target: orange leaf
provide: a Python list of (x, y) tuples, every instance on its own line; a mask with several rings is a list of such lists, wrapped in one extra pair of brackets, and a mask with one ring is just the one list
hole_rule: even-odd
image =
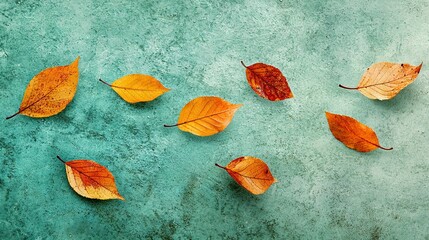
[(77, 88), (79, 72), (78, 71), (78, 65), (79, 57), (77, 57), (75, 61), (69, 65), (65, 66), (59, 66), (45, 69), (33, 78), (28, 85), (18, 112), (13, 115), (6, 118), (7, 119), (11, 118), (19, 114), (37, 118), (48, 117), (59, 113), (71, 102), (75, 94)]
[(62, 160), (58, 155), (57, 158), (65, 164), (67, 176), (70, 186), (80, 195), (87, 198), (105, 200), (112, 199), (116, 199), (125, 200), (118, 192), (115, 183), (114, 177), (108, 169), (101, 165), (93, 161), (89, 160), (75, 160), (66, 162)]
[(367, 97), (371, 99), (386, 100), (390, 99), (394, 97), (403, 89), (414, 81), (417, 77), (421, 69), (422, 65), (416, 66), (412, 66), (408, 64), (399, 64), (387, 62), (381, 62), (371, 65), (367, 70), (362, 77), (357, 87), (355, 88), (346, 87), (340, 84), (339, 86), (346, 89), (357, 90)]
[(164, 87), (160, 81), (153, 77), (148, 75), (140, 74), (131, 74), (120, 78), (115, 81), (111, 84), (109, 84), (100, 79), (100, 81), (109, 86), (121, 97), (126, 101), (130, 103), (145, 102), (151, 101), (163, 94), (169, 91), (169, 89)]
[(360, 152), (367, 152), (372, 151), (378, 148), (386, 150), (391, 150), (394, 148), (385, 148), (380, 146), (378, 139), (375, 132), (369, 127), (365, 125), (350, 117), (342, 115), (334, 114), (326, 112), (326, 116), (329, 126), (330, 130), (336, 139), (337, 139), (350, 148)]
[(177, 124), (173, 125), (163, 125), (166, 127), (178, 126), (180, 130), (191, 133), (198, 136), (209, 136), (221, 132), (228, 126), (234, 115), (236, 110), (243, 105), (239, 104), (232, 104), (221, 98), (209, 96), (202, 97), (199, 97), (192, 100), (182, 109)]
[(277, 181), (272, 175), (267, 165), (261, 160), (257, 158), (248, 156), (243, 156), (245, 157), (240, 157), (232, 161), (225, 167), (215, 164), (217, 166), (226, 170), (235, 181), (240, 185), (253, 194), (257, 195), (265, 192), (271, 185)]
[(246, 76), (249, 84), (256, 93), (260, 96), (271, 101), (277, 101), (282, 100), (294, 97), (289, 86), (286, 79), (279, 69), (273, 66), (262, 63), (257, 63), (250, 66), (246, 66), (242, 61), (241, 63), (246, 69)]

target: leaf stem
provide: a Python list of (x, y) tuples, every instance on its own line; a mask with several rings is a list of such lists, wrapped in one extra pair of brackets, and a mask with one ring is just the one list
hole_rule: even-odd
[(57, 160), (58, 159), (65, 164), (67, 163), (61, 158), (61, 157), (57, 155), (56, 158), (57, 156)]
[(179, 125), (180, 124), (176, 124), (170, 125), (164, 124), (163, 126), (168, 128), (169, 127), (175, 127)]
[(246, 68), (248, 67), (244, 64), (244, 62), (243, 61), (240, 61), (242, 65)]
[(106, 82), (101, 79), (99, 79), (99, 81), (111, 87), (112, 87), (112, 85)]
[(215, 162), (215, 166), (217, 166), (218, 167), (226, 170), (226, 168), (216, 163)]
[(6, 117), (6, 120), (14, 117), (19, 114), (20, 114), (20, 111), (19, 111), (14, 114), (10, 116)]
[(339, 87), (346, 89), (353, 90), (357, 90), (358, 88), (357, 87), (353, 88), (344, 86), (341, 84), (339, 84)]
[(377, 145), (380, 149), (387, 150), (393, 150), (393, 147), (387, 148)]

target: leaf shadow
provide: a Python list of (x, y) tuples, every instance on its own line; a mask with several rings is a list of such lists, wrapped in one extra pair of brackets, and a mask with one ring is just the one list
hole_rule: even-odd
[(396, 111), (398, 111), (412, 108), (413, 105), (415, 105), (415, 101), (418, 97), (418, 95), (413, 93), (416, 91), (411, 87), (407, 88), (406, 88), (399, 93), (398, 94), (398, 95), (393, 98), (389, 100), (382, 100), (384, 101), (376, 100), (370, 100), (372, 105), (385, 110)]

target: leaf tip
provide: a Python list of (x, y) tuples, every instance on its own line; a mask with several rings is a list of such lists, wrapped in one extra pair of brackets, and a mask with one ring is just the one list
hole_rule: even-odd
[(75, 67), (76, 66), (77, 68), (80, 58), (80, 56), (76, 56), (78, 57), (69, 65)]
[(420, 73), (421, 67), (422, 69), (423, 61), (418, 67), (417, 65), (416, 72), (419, 73)]
[(333, 114), (327, 111), (325, 111), (326, 118), (327, 117), (334, 115)]

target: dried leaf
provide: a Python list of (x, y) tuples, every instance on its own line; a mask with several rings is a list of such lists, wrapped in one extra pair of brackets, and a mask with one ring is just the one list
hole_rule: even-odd
[(129, 103), (146, 102), (151, 101), (165, 93), (169, 91), (169, 89), (164, 87), (160, 81), (153, 77), (148, 75), (140, 74), (131, 74), (120, 78), (110, 84), (100, 79), (100, 81), (109, 86), (122, 98)]
[(265, 192), (271, 185), (277, 181), (272, 175), (267, 165), (261, 160), (257, 158), (248, 156), (243, 156), (245, 157), (240, 157), (232, 161), (225, 167), (215, 164), (217, 166), (226, 170), (235, 181), (240, 185), (253, 194), (257, 195)]
[(289, 86), (286, 79), (279, 69), (273, 66), (262, 63), (257, 63), (250, 66), (246, 66), (242, 61), (241, 63), (246, 69), (246, 76), (249, 84), (256, 93), (260, 96), (271, 101), (278, 101), (294, 97)]
[(331, 131), (334, 137), (350, 148), (360, 152), (367, 152), (372, 151), (378, 148), (385, 150), (391, 150), (394, 148), (385, 148), (380, 146), (376, 133), (369, 127), (350, 117), (342, 115), (334, 114), (326, 112), (326, 117)]
[(57, 158), (65, 164), (67, 176), (70, 186), (80, 195), (87, 198), (105, 200), (112, 199), (116, 199), (125, 200), (119, 193), (116, 187), (114, 177), (108, 169), (101, 165), (93, 161), (89, 160), (75, 160), (66, 162), (62, 160), (58, 155)]
[(69, 65), (65, 66), (58, 66), (46, 69), (42, 71), (33, 78), (28, 85), (18, 112), (13, 115), (6, 118), (7, 119), (11, 118), (19, 114), (37, 118), (48, 117), (59, 113), (71, 102), (75, 94), (77, 88), (79, 72), (78, 71), (78, 65), (79, 57), (77, 57), (75, 61)]
[(178, 126), (180, 130), (200, 136), (209, 136), (221, 132), (228, 126), (236, 111), (243, 104), (232, 104), (221, 98), (209, 96), (205, 96), (203, 97), (199, 97), (192, 100), (182, 109), (177, 124), (173, 125), (163, 125), (166, 127)]
[(340, 84), (339, 86), (346, 89), (357, 90), (367, 97), (371, 99), (386, 100), (390, 99), (394, 97), (403, 89), (414, 81), (418, 75), (421, 69), (422, 65), (416, 66), (412, 66), (408, 64), (399, 64), (387, 62), (382, 62), (371, 65), (373, 66), (369, 67), (362, 77), (357, 87), (355, 88), (346, 87)]

